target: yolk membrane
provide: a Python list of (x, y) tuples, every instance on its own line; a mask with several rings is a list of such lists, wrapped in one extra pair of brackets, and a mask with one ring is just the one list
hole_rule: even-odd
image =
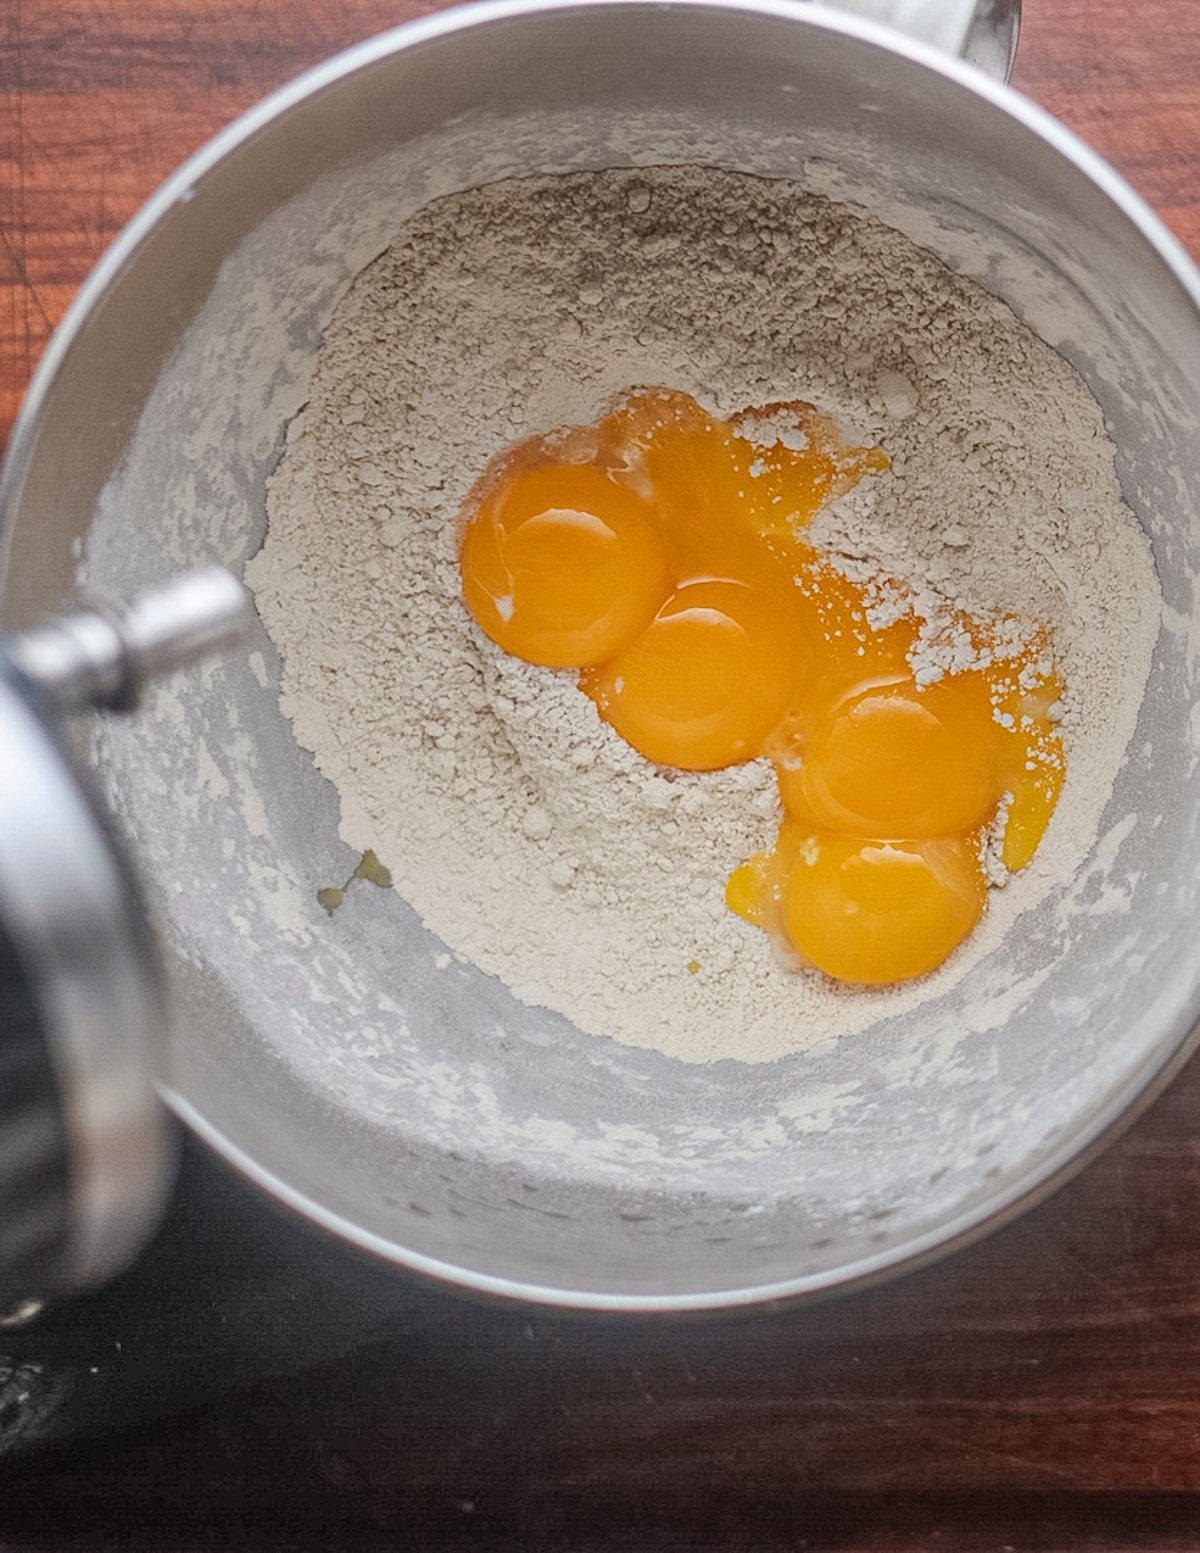
[(1004, 811), (1003, 863), (1015, 871), (1031, 859), (1059, 799), (1065, 765), (1052, 714), (1063, 692), (1043, 634), (1004, 632), (1007, 649), (982, 625), (956, 611), (949, 626), (977, 649), (969, 670), (914, 673), (922, 625), (913, 608), (874, 628), (869, 590), (848, 580), (803, 539), (803, 528), (822, 507), (889, 465), (881, 450), (846, 446), (831, 421), (804, 403), (772, 404), (721, 422), (683, 393), (653, 388), (628, 393), (599, 423), (529, 440), (494, 460), (466, 502), (460, 568), (465, 600), (481, 629), (503, 649), (537, 665), (580, 670), (579, 686), (618, 733), (650, 762), (686, 770), (710, 770), (767, 756), (775, 763), (784, 815), (775, 845), (734, 870), (725, 895), (730, 909), (768, 933), (785, 957), (849, 983), (882, 985), (923, 975), (941, 963), (977, 924), (985, 902), (984, 834)]
[(986, 889), (974, 851), (966, 837), (891, 843), (819, 832), (806, 838), (789, 873), (783, 899), (783, 921), (789, 938), (802, 955), (833, 977), (850, 982), (879, 985), (913, 977), (935, 969), (973, 928), (981, 913)]
[(596, 703), (603, 717), (642, 755), (656, 763), (694, 770), (714, 769), (755, 758), (783, 714), (803, 666), (804, 653), (787, 608), (788, 599), (738, 580), (689, 581), (672, 591), (645, 630), (611, 661), (582, 673), (579, 685)]
[(668, 585), (668, 556), (648, 504), (596, 468), (577, 464), (547, 464), (517, 472), (489, 493), (464, 537), (460, 568), (466, 602), (482, 628), (502, 648), (531, 662), (549, 667), (575, 667), (608, 661), (651, 623)]
[(996, 784), (1001, 755), (987, 684), (982, 674), (967, 671), (920, 689), (909, 678), (855, 690), (825, 712), (796, 753), (796, 763), (780, 762), (778, 776), (784, 810), (811, 825), (835, 832), (916, 839), (972, 832), (987, 822), (996, 802)]

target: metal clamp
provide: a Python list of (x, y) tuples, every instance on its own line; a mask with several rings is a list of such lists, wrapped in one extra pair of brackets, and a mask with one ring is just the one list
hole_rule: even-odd
[(0, 640), (0, 657), (6, 658), (25, 691), (43, 712), (62, 715), (89, 709), (128, 710), (135, 708), (146, 685), (157, 677), (182, 668), (237, 641), (248, 617), (249, 601), (243, 586), (224, 568), (212, 567), (189, 572), (163, 585), (143, 592), (126, 606), (98, 602), (37, 628)]
[(1009, 80), (1015, 58), (1021, 15), (1021, 0), (819, 0), (823, 4), (891, 26), (907, 36), (963, 58), (1001, 81)]

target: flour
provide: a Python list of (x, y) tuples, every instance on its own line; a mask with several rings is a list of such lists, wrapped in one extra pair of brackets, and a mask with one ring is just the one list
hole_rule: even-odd
[[(1159, 621), (1160, 599), (1147, 542), (1120, 496), (1100, 410), (1071, 370), (998, 302), (874, 219), (786, 184), (708, 170), (646, 169), (493, 184), (437, 201), (418, 214), (346, 294), (328, 329), (310, 393), (269, 490), (267, 542), (246, 573), (284, 661), (282, 708), (340, 794), (342, 838), (377, 853), (405, 897), (449, 946), (504, 982), (524, 1001), (559, 1009), (584, 1030), (692, 1060), (764, 1060), (863, 1028), (943, 990), (999, 946), (1015, 917), (1071, 878), (1088, 850), (1137, 714)], [(1048, 626), (1068, 689), (1061, 711), (1069, 774), (1056, 815), (1034, 863), (993, 896), (984, 923), (943, 969), (923, 982), (874, 993), (847, 989), (778, 967), (765, 937), (727, 912), (722, 895), (729, 870), (772, 838), (778, 818), (773, 775), (766, 762), (704, 775), (651, 768), (599, 719), (571, 676), (508, 659), (479, 635), (460, 600), (454, 522), (471, 485), (495, 452), (530, 433), (593, 420), (615, 392), (649, 383), (684, 390), (724, 417), (752, 405), (803, 397), (834, 416), (849, 439), (884, 446), (893, 467), (829, 508), (808, 532), (850, 575), (902, 577), (932, 621), (951, 606), (988, 618), (1007, 612)], [(930, 641), (929, 672), (945, 671), (948, 646)]]

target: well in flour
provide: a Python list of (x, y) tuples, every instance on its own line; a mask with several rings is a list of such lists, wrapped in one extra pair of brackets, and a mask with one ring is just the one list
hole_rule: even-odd
[[(763, 1060), (859, 1028), (934, 994), (998, 945), (1011, 921), (1071, 874), (1086, 852), (1137, 712), (1158, 621), (1158, 594), (1147, 542), (1121, 499), (1099, 409), (1070, 369), (1000, 304), (875, 219), (783, 184), (701, 169), (643, 169), (501, 183), (443, 199), (421, 211), (343, 298), (327, 333), (308, 403), (270, 488), (268, 541), (248, 572), (263, 617), (284, 658), (283, 707), (341, 796), (341, 833), (356, 850), (374, 848), (431, 928), (524, 999), (560, 1009), (584, 1029), (693, 1060)], [(774, 828), (776, 796), (765, 764), (700, 775), (667, 774), (645, 764), (599, 719), (571, 676), (508, 660), (476, 633), (459, 598), (454, 519), (474, 479), (497, 450), (530, 431), (592, 420), (613, 394), (635, 383), (669, 383), (723, 415), (749, 404), (804, 397), (837, 417), (848, 434), (886, 448), (893, 471), (826, 510), (809, 532), (847, 568), (876, 568), (974, 614), (1004, 608), (1049, 626), (1070, 696), (1065, 723), (1069, 779), (1037, 859), (999, 895), (972, 941), (935, 977), (908, 988), (863, 995), (779, 970), (761, 937), (724, 910), (721, 885), (734, 862), (762, 846)]]

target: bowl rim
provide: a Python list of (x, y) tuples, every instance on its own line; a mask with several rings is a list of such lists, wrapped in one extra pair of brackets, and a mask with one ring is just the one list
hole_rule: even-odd
[[(598, 12), (718, 13), (833, 32), (897, 55), (990, 103), (1072, 165), (1124, 216), (1200, 315), (1200, 273), (1182, 244), (1116, 170), (1064, 125), (1024, 96), (968, 64), (871, 21), (796, 0), (478, 0), (421, 17), (354, 44), (300, 74), (242, 113), (181, 164), (128, 222), (91, 271), (54, 332), (27, 388), (0, 472), (0, 585), (6, 569), (7, 542), (34, 452), (38, 425), (89, 317), (135, 259), (159, 223), (237, 149), (317, 94), (397, 54), (479, 29), (546, 16), (561, 18)], [(823, 1272), (729, 1288), (668, 1294), (593, 1292), (492, 1275), (419, 1253), (361, 1226), (290, 1184), (241, 1148), (176, 1089), (160, 1085), (162, 1099), (189, 1128), (235, 1170), (289, 1210), (372, 1256), (461, 1291), (563, 1309), (650, 1314), (713, 1312), (844, 1292), (921, 1268), (983, 1237), (1042, 1201), (1084, 1167), (1163, 1091), (1200, 1043), (1200, 968), (1188, 992), (1139, 1062), (1071, 1132), (1021, 1174), (917, 1235)]]

